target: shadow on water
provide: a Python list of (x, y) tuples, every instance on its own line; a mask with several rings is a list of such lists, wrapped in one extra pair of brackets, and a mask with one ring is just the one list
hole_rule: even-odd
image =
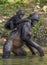
[(42, 57), (36, 56), (28, 56), (26, 57), (15, 57), (7, 59), (0, 58), (0, 65), (47, 65), (47, 56)]

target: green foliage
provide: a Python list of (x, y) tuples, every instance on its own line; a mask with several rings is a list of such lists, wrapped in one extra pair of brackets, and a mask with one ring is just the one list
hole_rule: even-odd
[(38, 2), (40, 2), (42, 4), (47, 2), (47, 0), (38, 0)]
[(41, 25), (42, 25), (44, 21), (45, 20), (41, 18), (39, 22), (37, 23), (35, 27), (33, 27), (32, 32), (33, 30), (32, 34), (33, 32), (33, 37), (38, 38), (39, 36), (38, 35), (38, 31)]
[(35, 3), (33, 4), (39, 3), (42, 8), (43, 6), (43, 5), (47, 4), (47, 0), (31, 0), (31, 2)]
[(0, 4), (3, 4), (8, 3), (8, 0), (0, 0)]
[(39, 2), (41, 7), (47, 3), (47, 0), (38, 0), (38, 2)]
[(21, 1), (16, 2), (16, 7), (18, 7), (22, 5), (24, 1), (25, 0), (19, 0)]
[(8, 1), (6, 0), (0, 0), (0, 4), (1, 2), (0, 7), (0, 13), (1, 15), (10, 16), (15, 12), (16, 12), (17, 9), (22, 5), (23, 5), (23, 0), (19, 0), (19, 1), (13, 4), (9, 3), (5, 3)]
[(47, 23), (44, 19), (40, 19), (40, 22), (39, 20), (38, 25), (37, 23), (35, 27), (33, 27), (32, 32), (32, 39), (36, 41), (38, 44), (42, 45), (46, 45), (47, 41)]
[(39, 21), (35, 26), (34, 28), (33, 26), (33, 31), (35, 34), (35, 30), (36, 32), (43, 23), (44, 21), (43, 17), (42, 19), (41, 17)]
[(4, 20), (1, 24), (0, 22), (0, 37), (2, 33), (6, 32), (8, 35), (8, 37), (11, 31), (6, 29), (5, 30), (4, 24), (5, 26)]

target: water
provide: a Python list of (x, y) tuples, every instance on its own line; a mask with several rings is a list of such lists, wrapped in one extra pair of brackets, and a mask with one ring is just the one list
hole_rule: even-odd
[(0, 65), (47, 65), (47, 55), (46, 53), (44, 57), (34, 56), (21, 57), (15, 57), (8, 59), (4, 59), (0, 58)]

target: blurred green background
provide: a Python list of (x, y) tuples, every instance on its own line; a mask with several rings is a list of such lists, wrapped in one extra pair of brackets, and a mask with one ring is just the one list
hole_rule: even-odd
[(47, 0), (0, 0), (0, 34), (4, 32), (5, 31), (9, 34), (10, 31), (5, 29), (4, 26), (5, 22), (12, 16), (16, 13), (17, 10), (22, 9), (24, 10), (26, 15), (24, 16), (27, 17), (30, 13), (34, 12), (36, 12), (40, 15), (40, 19), (38, 24), (33, 28), (32, 29), (32, 36), (31, 36), (33, 40), (40, 44), (41, 45), (47, 45)]
[[(1, 36), (1, 34), (3, 34), (5, 32), (8, 33), (8, 37), (10, 35), (10, 30), (7, 30), (4, 28), (4, 25), (8, 19), (16, 13), (17, 10), (22, 9), (25, 11), (25, 13), (26, 14), (25, 17), (27, 17), (31, 13), (35, 12), (38, 13), (40, 15), (40, 19), (39, 22), (36, 24), (36, 26), (32, 28), (32, 36), (31, 36), (31, 39), (39, 44), (39, 45), (41, 45), (45, 52), (45, 56), (42, 58), (37, 55), (37, 56), (31, 56), (31, 53), (29, 50), (26, 46), (24, 46), (25, 50), (27, 51), (27, 57), (23, 58), (20, 57), (19, 58), (16, 58), (13, 56), (11, 54), (12, 58), (11, 59), (2, 59), (0, 60), (0, 65), (47, 65), (47, 0), (0, 0), (0, 36)], [(1, 53), (2, 53), (2, 50), (4, 50), (2, 48), (3, 45), (2, 44), (4, 43), (4, 38), (3, 39), (0, 38), (0, 55), (2, 55)], [(1, 45), (2, 45), (2, 46)], [(0, 56), (1, 57), (1, 56)]]

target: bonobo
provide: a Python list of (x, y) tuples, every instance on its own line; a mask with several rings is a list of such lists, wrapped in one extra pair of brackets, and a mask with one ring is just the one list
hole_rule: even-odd
[(16, 15), (12, 16), (5, 24), (5, 28), (11, 30), (15, 28), (17, 24), (17, 21), (18, 23), (20, 19), (24, 16), (25, 12), (24, 11), (20, 9), (20, 11), (19, 9), (16, 13)]
[[(19, 11), (15, 13), (17, 14), (13, 16), (6, 22), (5, 27), (7, 29), (12, 30), (13, 29), (14, 31), (14, 27), (16, 30), (17, 26), (20, 22), (19, 20), (21, 20), (21, 19), (24, 15), (25, 14), (23, 10), (19, 10)], [(35, 55), (35, 52), (33, 48), (31, 48), (32, 54)], [(17, 53), (16, 50), (15, 50), (12, 51), (14, 54)], [(29, 44), (28, 47), (30, 48)], [(13, 52), (15, 51), (15, 53)], [(18, 53), (17, 55), (19, 55)], [(21, 50), (21, 49), (20, 48), (20, 50)]]
[[(18, 22), (17, 29), (16, 31), (10, 34), (10, 38), (7, 40), (7, 42), (4, 44), (4, 47), (3, 47), (3, 58), (8, 58), (10, 56), (10, 52), (13, 51), (12, 49), (16, 50), (22, 48), (23, 44), (27, 45), (30, 50), (32, 50), (32, 48), (34, 48), (37, 49), (40, 55), (40, 56), (44, 56), (44, 53), (41, 47), (36, 43), (34, 41), (32, 41), (30, 36), (31, 36), (30, 32), (31, 32), (31, 27), (32, 27), (36, 25), (36, 23), (38, 22), (39, 18), (38, 14), (36, 14), (34, 13), (34, 14), (30, 14), (26, 19), (23, 19)], [(21, 51), (18, 53), (22, 55), (26, 55), (25, 50), (24, 51), (21, 49)], [(15, 54), (17, 53), (14, 51)], [(22, 43), (25, 42), (25, 43)], [(19, 23), (19, 22), (21, 22)], [(15, 42), (16, 42), (16, 43)], [(14, 43), (15, 43), (15, 44)], [(20, 44), (19, 44), (20, 43)], [(22, 53), (21, 53), (22, 52)], [(34, 52), (33, 52), (34, 53)], [(25, 53), (25, 54), (24, 53)]]
[(27, 24), (27, 21), (27, 20), (23, 20), (23, 22), (26, 22), (23, 26), (22, 31), (21, 39), (25, 42), (27, 42), (25, 44), (29, 47), (30, 51), (32, 47), (36, 49), (37, 49), (40, 54), (40, 56), (44, 56), (44, 53), (41, 47), (33, 41), (31, 40), (29, 30), (30, 32), (31, 27), (34, 27), (38, 21), (39, 19), (39, 15), (35, 13), (31, 14), (30, 14), (28, 18), (28, 22)]

